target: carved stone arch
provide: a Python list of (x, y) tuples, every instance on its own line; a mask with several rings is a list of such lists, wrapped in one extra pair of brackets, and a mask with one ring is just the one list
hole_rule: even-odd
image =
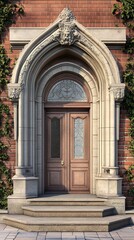
[[(18, 152), (16, 163), (16, 174), (13, 179), (14, 181), (14, 193), (13, 198), (20, 197), (24, 198), (38, 196), (38, 193), (43, 195), (43, 162), (44, 152), (43, 145), (44, 141), (42, 129), (43, 129), (44, 103), (44, 90), (48, 81), (54, 76), (63, 72), (68, 72), (81, 76), (87, 85), (92, 99), (90, 108), (91, 116), (91, 130), (90, 134), (91, 144), (91, 157), (92, 161), (91, 166), (91, 193), (105, 197), (117, 197), (122, 194), (121, 180), (118, 176), (118, 162), (116, 150), (118, 132), (117, 125), (117, 113), (119, 109), (119, 103), (122, 99), (124, 95), (124, 84), (121, 83), (117, 65), (112, 55), (106, 46), (91, 35), (88, 30), (76, 21), (72, 13), (69, 9), (64, 9), (55, 22), (50, 26), (39, 36), (28, 44), (21, 53), (14, 69), (11, 82), (8, 86), (9, 96), (14, 103), (15, 121), (15, 135)], [(60, 54), (68, 57), (68, 61), (56, 61)], [(19, 184), (17, 184), (22, 182), (22, 187), (21, 193)], [(73, 54), (76, 56), (70, 60)], [(54, 59), (52, 66), (51, 59)], [(104, 185), (108, 186), (104, 189)]]
[[(90, 73), (86, 70), (75, 64), (74, 63), (64, 62), (65, 63), (61, 63), (57, 64), (44, 72), (40, 78), (36, 87), (36, 109), (38, 118), (37, 123), (38, 127), (43, 125), (42, 118), (43, 110), (40, 109), (44, 109), (43, 108), (45, 96), (44, 96), (47, 85), (52, 77), (57, 76), (62, 73), (67, 73), (67, 72), (77, 76), (78, 74), (84, 80), (88, 88), (89, 93), (90, 97), (91, 107), (90, 111), (91, 117), (92, 119), (94, 114), (94, 118), (97, 118), (97, 104), (99, 93), (99, 91), (96, 83), (94, 79)], [(95, 171), (95, 167), (91, 162), (91, 169), (90, 167), (91, 175), (91, 186), (92, 192), (94, 188), (95, 190), (95, 178), (93, 181), (93, 172)], [(94, 134), (92, 134), (91, 139), (92, 144), (96, 145), (95, 141), (95, 137), (97, 133), (98, 129), (95, 129), (95, 125), (91, 128), (90, 132), (94, 131)], [(39, 172), (42, 172), (42, 164), (38, 162), (38, 166)], [(41, 140), (40, 136), (38, 139), (37, 137), (37, 142), (40, 142), (40, 146), (43, 141), (43, 137)], [(42, 182), (40, 177), (39, 182), (41, 183), (39, 184), (41, 187)], [(40, 156), (40, 152), (38, 150), (39, 154)], [(37, 157), (39, 159), (40, 159), (38, 155)], [(93, 157), (92, 155), (91, 158)]]

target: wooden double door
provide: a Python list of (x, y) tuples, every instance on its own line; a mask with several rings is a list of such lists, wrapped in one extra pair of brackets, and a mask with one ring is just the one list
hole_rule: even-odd
[(54, 192), (89, 192), (89, 112), (85, 111), (81, 111), (79, 112), (74, 110), (68, 109), (64, 111), (60, 109), (56, 111), (50, 111), (46, 112), (46, 153), (47, 151), (46, 168), (45, 191)]

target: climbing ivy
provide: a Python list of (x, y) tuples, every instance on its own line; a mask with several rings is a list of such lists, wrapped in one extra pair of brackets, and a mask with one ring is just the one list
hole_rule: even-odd
[(132, 22), (134, 18), (134, 1), (132, 0), (117, 0), (115, 1), (119, 3), (116, 3), (114, 4), (112, 12), (113, 14), (114, 15), (119, 18), (122, 19), (122, 20), (124, 24), (125, 25), (130, 28), (134, 29), (134, 23)]
[(11, 193), (12, 195), (12, 177), (11, 179), (12, 175), (11, 170), (7, 168), (5, 164), (1, 161), (0, 162), (0, 208), (3, 209), (3, 208), (6, 209), (7, 207), (7, 198)]
[(18, 16), (24, 15), (24, 11), (23, 7), (19, 2), (21, 1), (17, 0), (16, 1), (8, 0), (0, 0), (0, 36), (1, 36), (0, 40), (2, 41), (2, 37), (1, 33), (5, 33), (9, 26), (10, 26), (16, 22)]
[(131, 200), (132, 207), (134, 204), (134, 183), (133, 185), (134, 181), (134, 166), (132, 163), (132, 166), (131, 164), (127, 170), (126, 169), (125, 176), (128, 183), (129, 188), (128, 192), (128, 196), (132, 197), (132, 202)]
[(125, 71), (124, 70), (123, 77), (124, 81), (126, 85), (125, 99), (124, 100), (125, 107), (127, 110), (128, 115), (130, 120), (130, 137), (131, 135), (130, 149), (133, 155), (134, 155), (134, 32), (134, 28), (132, 28), (134, 17), (134, 1), (132, 0), (116, 0), (118, 3), (114, 5), (112, 12), (114, 15), (121, 19), (122, 19), (123, 23), (127, 26), (128, 32), (127, 41), (125, 47), (123, 51), (128, 54), (128, 58)]
[[(115, 16), (121, 19), (123, 23), (127, 28), (127, 40), (125, 46), (123, 50), (128, 56), (127, 62), (125, 70), (123, 74), (123, 79), (126, 86), (125, 91), (125, 98), (123, 104), (124, 105), (126, 110), (127, 110), (128, 116), (130, 120), (130, 134), (131, 138), (129, 148), (133, 156), (134, 156), (134, 0), (116, 0), (117, 3), (114, 4), (112, 12)], [(129, 186), (128, 195), (134, 197), (134, 164), (133, 164), (126, 170), (125, 175), (127, 180), (129, 184)]]
[(8, 153), (9, 145), (7, 139), (10, 138), (11, 134), (12, 125), (11, 120), (11, 116), (9, 107), (5, 103), (5, 92), (7, 87), (7, 83), (8, 83), (10, 78), (12, 69), (10, 63), (11, 61), (7, 54), (3, 44), (9, 25), (10, 26), (16, 22), (18, 16), (20, 16), (24, 14), (23, 6), (21, 5), (19, 0), (18, 1), (6, 0), (0, 0), (0, 208), (6, 208), (7, 206), (7, 196), (12, 193), (12, 184), (11, 175), (12, 175), (11, 171), (7, 166), (7, 162), (9, 158)]

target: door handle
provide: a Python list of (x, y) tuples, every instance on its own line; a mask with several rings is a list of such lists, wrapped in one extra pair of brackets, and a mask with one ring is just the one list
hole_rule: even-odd
[(62, 159), (61, 163), (62, 167), (64, 165), (64, 161)]

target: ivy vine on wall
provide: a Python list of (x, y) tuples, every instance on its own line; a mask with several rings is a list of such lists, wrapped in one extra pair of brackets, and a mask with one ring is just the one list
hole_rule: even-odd
[(12, 128), (10, 118), (10, 110), (8, 105), (6, 105), (5, 101), (4, 94), (2, 94), (6, 91), (6, 87), (11, 75), (11, 71), (12, 71), (10, 64), (11, 61), (7, 54), (3, 44), (9, 25), (10, 26), (16, 22), (18, 16), (20, 16), (24, 14), (23, 6), (21, 5), (19, 0), (18, 1), (6, 0), (0, 0), (0, 208), (6, 208), (7, 206), (7, 196), (12, 193), (12, 182), (11, 175), (12, 175), (11, 171), (7, 166), (7, 162), (9, 158), (8, 155), (8, 147), (9, 147), (7, 143), (5, 145), (6, 140), (4, 139), (10, 138), (11, 134), (11, 130)]
[[(116, 17), (121, 19), (123, 23), (127, 28), (127, 39), (124, 50), (123, 50), (128, 56), (127, 62), (125, 70), (123, 74), (123, 79), (125, 83), (126, 86), (125, 97), (123, 104), (125, 105), (125, 109), (127, 110), (128, 116), (130, 120), (130, 134), (131, 138), (129, 148), (133, 156), (134, 156), (134, 0), (117, 0), (115, 1), (119, 2), (114, 4), (112, 12)], [(129, 185), (129, 190), (128, 192), (129, 196), (133, 196), (134, 198), (134, 164), (133, 164), (126, 170), (125, 174)]]

